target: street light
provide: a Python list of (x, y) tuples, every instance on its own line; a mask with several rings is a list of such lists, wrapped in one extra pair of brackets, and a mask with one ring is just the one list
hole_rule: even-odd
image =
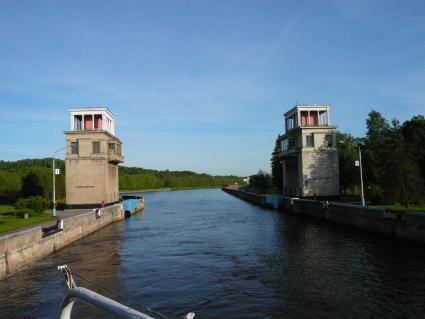
[(358, 165), (360, 170), (360, 174), (361, 188), (361, 198), (362, 206), (365, 206), (364, 190), (363, 183), (363, 178), (362, 165), (362, 161), (361, 150), (359, 145), (356, 146), (358, 146), (359, 160), (359, 165)]
[(53, 188), (52, 195), (52, 202), (53, 206), (52, 211), (52, 216), (56, 216), (56, 199), (55, 182), (55, 178), (56, 174), (55, 167), (55, 154), (67, 148), (65, 147), (62, 148), (54, 152), (52, 158), (52, 179), (53, 183), (52, 188)]
[[(359, 159), (359, 161), (355, 161), (355, 166), (358, 166), (360, 171), (361, 192), (361, 205), (364, 206), (365, 206), (364, 188), (363, 181), (362, 162), (362, 158), (360, 145), (357, 144)], [(343, 144), (346, 142), (342, 141), (339, 141), (339, 143)]]

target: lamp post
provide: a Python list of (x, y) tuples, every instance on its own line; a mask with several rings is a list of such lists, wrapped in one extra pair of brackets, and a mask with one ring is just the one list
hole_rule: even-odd
[(361, 200), (362, 206), (365, 206), (364, 189), (363, 184), (363, 180), (362, 163), (361, 150), (359, 145), (356, 146), (358, 146), (359, 160), (360, 177), (361, 185)]
[[(362, 157), (360, 145), (359, 146), (356, 142), (358, 150), (359, 161), (355, 161), (355, 166), (358, 166), (360, 171), (361, 197), (361, 205), (364, 206), (365, 206), (364, 188), (363, 181), (362, 162)], [(345, 142), (343, 141), (339, 141), (340, 144), (345, 144)]]
[(55, 185), (56, 183), (55, 178), (56, 174), (55, 167), (55, 154), (67, 148), (65, 147), (62, 148), (54, 152), (52, 158), (52, 205), (53, 203), (52, 212), (52, 216), (56, 216), (56, 196)]

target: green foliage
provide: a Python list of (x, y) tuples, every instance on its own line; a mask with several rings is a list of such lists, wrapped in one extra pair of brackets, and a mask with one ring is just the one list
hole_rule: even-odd
[(250, 176), (249, 183), (249, 187), (257, 189), (264, 192), (273, 184), (272, 176), (260, 170), (257, 174), (253, 175)]
[(33, 211), (35, 212), (33, 213), (39, 214), (43, 213), (49, 206), (49, 202), (44, 198), (40, 196), (33, 196), (31, 197), (19, 199), (15, 205), (16, 209), (29, 209)]
[(336, 136), (339, 160), (339, 164), (340, 186), (342, 194), (347, 194), (349, 190), (353, 194), (355, 190), (359, 185), (360, 181), (359, 168), (354, 165), (356, 160), (359, 160), (357, 144), (358, 145), (360, 141), (349, 134), (345, 134), (337, 132)]
[(0, 204), (0, 214), (2, 214), (2, 213), (14, 210), (14, 207), (10, 205), (4, 205)]
[(280, 134), (276, 139), (275, 143), (275, 147), (272, 153), (271, 162), (272, 180), (275, 186), (281, 191), (282, 191), (283, 187), (283, 170), (282, 165), (280, 161), (279, 156), (281, 152), (281, 145)]
[(44, 182), (45, 182), (42, 177), (43, 176), (35, 173), (36, 172), (31, 172), (23, 178), (22, 189), (22, 196), (26, 197), (29, 196), (40, 196), (44, 195), (45, 191)]
[(384, 201), (384, 190), (378, 185), (373, 184), (368, 186), (368, 199), (371, 203), (376, 204), (382, 204)]
[[(23, 197), (40, 196), (50, 201), (52, 190), (52, 158), (46, 158), (44, 159), (28, 159), (12, 162), (0, 161), (0, 203), (14, 203), (19, 198)], [(159, 171), (140, 168), (119, 166), (119, 186), (121, 190), (134, 190), (164, 188), (205, 187), (218, 187), (227, 184), (232, 184), (237, 183), (243, 185), (243, 178), (236, 176), (213, 176), (206, 174), (200, 174), (189, 171)], [(61, 174), (56, 176), (56, 197), (59, 204), (58, 208), (63, 206), (65, 195), (65, 165), (63, 160), (55, 159), (55, 166), (61, 169)]]
[(379, 112), (372, 110), (369, 114), (366, 121), (367, 131), (364, 141), (363, 154), (364, 163), (368, 165), (364, 165), (365, 181), (366, 184), (378, 184), (382, 181), (382, 177), (384, 166), (384, 157), (383, 152), (385, 145), (385, 137), (388, 133), (390, 127), (388, 122)]
[[(52, 189), (52, 158), (46, 158), (44, 159), (29, 159), (12, 162), (0, 161), (0, 203), (14, 203), (19, 197), (38, 196), (42, 196), (47, 199), (51, 197)], [(65, 185), (64, 164), (63, 160), (55, 159), (56, 167), (61, 168), (61, 174), (56, 176), (56, 190), (57, 198), (65, 198)]]
[(343, 143), (338, 143), (340, 174), (340, 183), (343, 191), (349, 188), (354, 192), (354, 188), (359, 185), (358, 168), (352, 165), (358, 158), (356, 151), (356, 145), (360, 145), (362, 152), (364, 180), (366, 199), (374, 204), (389, 203), (403, 203), (407, 208), (412, 204), (419, 204), (425, 201), (425, 118), (421, 116), (416, 116), (402, 125), (395, 118), (389, 123), (379, 112), (371, 110), (366, 121), (367, 131), (365, 139), (356, 139), (346, 134), (337, 133), (337, 140)]
[(120, 190), (139, 190), (144, 189), (167, 188), (202, 187), (207, 187), (222, 186), (226, 184), (235, 184), (233, 183), (243, 184), (243, 178), (235, 176), (214, 176), (206, 174), (200, 174), (189, 171), (159, 171), (140, 168), (119, 166), (119, 184)]
[(398, 203), (394, 203), (396, 204), (386, 205), (375, 205), (378, 207), (386, 209), (387, 211), (406, 212), (425, 212), (425, 206), (412, 206), (408, 208), (405, 207)]
[(22, 208), (24, 209), (20, 209), (14, 210), (12, 215), (19, 218), (25, 218), (25, 215), (27, 215), (27, 217), (32, 217), (41, 215), (39, 214), (41, 213), (37, 213), (33, 210), (28, 208)]
[[(31, 168), (47, 168), (51, 169), (52, 167), (52, 158), (46, 158), (42, 159), (26, 159), (15, 161), (1, 161), (0, 159), (0, 170), (26, 169)], [(60, 168), (62, 171), (65, 167), (65, 163), (63, 160), (57, 159), (55, 161), (55, 166), (56, 168)]]
[(398, 120), (394, 119), (384, 138), (385, 143), (382, 150), (383, 160), (383, 167), (381, 184), (384, 190), (384, 196), (387, 201), (403, 203), (408, 208), (411, 202), (417, 203), (423, 200), (425, 192), (424, 185), (424, 181), (421, 176), (418, 166), (412, 154), (409, 146), (408, 146), (402, 133), (400, 124)]
[(29, 218), (25, 219), (13, 212), (9, 213), (0, 213), (0, 233), (8, 232), (14, 230), (48, 221), (54, 220), (56, 219), (49, 214), (42, 214), (34, 216), (33, 217), (29, 216)]
[(20, 175), (14, 172), (4, 170), (0, 170), (0, 202), (5, 203), (9, 203), (13, 202), (18, 198), (20, 194), (22, 181)]
[(417, 116), (413, 116), (411, 120), (404, 122), (401, 128), (401, 132), (403, 136), (405, 142), (409, 147), (409, 152), (414, 160), (417, 164), (420, 172), (421, 177), (425, 182), (425, 117), (421, 115)]

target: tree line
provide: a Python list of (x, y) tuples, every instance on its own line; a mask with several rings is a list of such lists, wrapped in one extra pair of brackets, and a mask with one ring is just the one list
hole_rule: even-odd
[[(46, 158), (44, 159), (29, 159), (14, 161), (0, 161), (0, 203), (14, 203), (20, 198), (24, 198), (32, 196), (41, 196), (47, 199), (51, 199), (52, 189), (52, 158)], [(119, 184), (120, 190), (137, 190), (161, 188), (200, 187), (212, 187), (235, 183), (243, 184), (243, 178), (236, 176), (214, 176), (206, 174), (200, 174), (189, 171), (161, 171), (132, 167), (119, 166)], [(60, 175), (56, 175), (56, 195), (59, 201), (65, 201), (65, 164), (63, 160), (55, 159), (55, 167), (60, 169)]]
[(168, 188), (191, 187), (210, 187), (221, 186), (234, 183), (243, 184), (243, 178), (241, 177), (231, 175), (227, 176), (212, 176), (214, 175), (196, 173), (191, 171), (171, 171), (167, 170), (161, 171), (141, 168), (120, 166), (119, 169), (119, 180), (120, 190), (133, 190), (157, 188)]
[(359, 147), (361, 149), (366, 200), (377, 204), (386, 203), (390, 204), (399, 203), (408, 207), (412, 204), (422, 204), (425, 200), (425, 117), (421, 115), (415, 116), (403, 123), (397, 119), (387, 120), (379, 112), (372, 110), (368, 115), (366, 122), (367, 131), (364, 137), (356, 138), (349, 134), (338, 133), (337, 138), (339, 155), (340, 187), (343, 194), (358, 192), (360, 183), (359, 168), (353, 165), (354, 161), (359, 160)]
[[(341, 194), (359, 194), (360, 178), (359, 168), (353, 164), (359, 160), (359, 148), (362, 155), (363, 173), (366, 201), (375, 204), (402, 204), (408, 207), (412, 204), (420, 204), (425, 202), (425, 117), (421, 115), (415, 116), (401, 124), (398, 119), (386, 120), (379, 111), (371, 110), (366, 120), (366, 135), (362, 137), (355, 137), (348, 133), (337, 132), (337, 145), (339, 157), (339, 165), (340, 187)], [(282, 188), (282, 169), (279, 158), (280, 148), (280, 137), (278, 135), (271, 159), (272, 179), (277, 188)]]
[[(20, 198), (24, 198), (32, 196), (40, 196), (47, 199), (51, 198), (52, 190), (52, 158), (47, 158), (43, 159), (27, 159), (15, 161), (0, 161), (0, 203), (14, 203)], [(56, 176), (56, 190), (57, 198), (65, 198), (65, 190), (64, 161), (60, 160), (56, 160), (56, 168), (61, 169), (61, 174)]]

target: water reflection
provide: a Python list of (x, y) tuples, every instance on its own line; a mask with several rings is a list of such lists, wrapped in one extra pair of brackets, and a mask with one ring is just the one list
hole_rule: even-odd
[[(58, 264), (71, 262), (73, 270), (117, 293), (121, 302), (141, 302), (159, 311), (177, 318), (189, 311), (196, 311), (198, 318), (341, 318), (380, 318), (421, 317), (425, 298), (425, 251), (420, 247), (309, 219), (260, 209), (215, 189), (151, 193), (144, 194), (146, 202), (145, 212), (121, 223), (114, 224), (63, 250), (0, 284), (0, 317), (55, 318), (63, 294), (59, 274), (54, 268)], [(90, 307), (80, 304), (75, 307), (75, 318), (109, 318)], [(79, 284), (110, 296), (109, 292), (102, 291), (91, 283), (78, 280)]]
[[(124, 223), (116, 223), (89, 236), (69, 246), (33, 265), (27, 269), (5, 280), (0, 283), (0, 318), (57, 318), (60, 311), (60, 306), (63, 296), (63, 288), (60, 274), (56, 269), (57, 265), (66, 264), (70, 265), (72, 270), (93, 282), (99, 282), (110, 289), (119, 291), (123, 288), (117, 275), (121, 267), (119, 252), (124, 228)], [(79, 304), (75, 307), (74, 317), (87, 318), (97, 318), (103, 314), (84, 304)], [(77, 283), (94, 290), (100, 290), (89, 282), (85, 282), (76, 277)]]

